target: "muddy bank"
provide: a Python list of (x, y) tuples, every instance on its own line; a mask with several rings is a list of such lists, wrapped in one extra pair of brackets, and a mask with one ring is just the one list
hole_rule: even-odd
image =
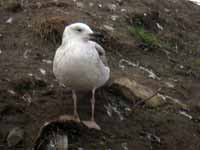
[[(73, 1), (43, 1), (29, 0), (21, 2), (17, 1), (8, 3), (4, 0), (0, 4), (0, 99), (0, 146), (2, 150), (8, 150), (7, 137), (10, 131), (16, 127), (20, 127), (24, 132), (24, 137), (17, 147), (20, 148), (31, 149), (35, 138), (40, 128), (44, 123), (61, 115), (73, 113), (73, 105), (70, 90), (59, 85), (56, 81), (52, 71), (52, 62), (55, 51), (60, 44), (63, 28), (68, 24), (74, 22), (84, 22), (91, 26), (95, 31), (99, 31), (104, 34), (104, 38), (99, 41), (106, 50), (109, 60), (109, 65), (111, 68), (111, 82), (121, 77), (126, 77), (150, 89), (155, 92), (161, 87), (160, 94), (167, 95), (174, 98), (188, 106), (187, 110), (180, 107), (173, 102), (168, 100), (162, 105), (152, 108), (142, 103), (136, 107), (134, 105), (139, 99), (134, 102), (128, 99), (114, 88), (109, 85), (98, 90), (96, 97), (96, 116), (97, 120), (103, 131), (93, 131), (72, 133), (73, 140), (69, 140), (69, 149), (76, 149), (81, 148), (89, 150), (99, 149), (110, 149), (114, 150), (131, 149), (145, 150), (148, 149), (162, 149), (164, 150), (175, 149), (195, 150), (199, 148), (200, 132), (199, 120), (200, 108), (199, 100), (200, 54), (200, 31), (199, 27), (200, 23), (200, 7), (187, 1), (133, 0), (134, 1), (126, 0), (122, 1), (118, 0), (98, 1), (91, 0)], [(84, 93), (79, 95), (79, 104), (78, 108), (82, 119), (87, 120), (90, 116), (90, 100), (91, 93)]]

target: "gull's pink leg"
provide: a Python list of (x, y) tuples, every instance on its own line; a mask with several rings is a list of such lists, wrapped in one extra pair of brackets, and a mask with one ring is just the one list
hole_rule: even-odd
[(94, 114), (95, 106), (95, 89), (92, 90), (92, 95), (91, 102), (92, 112), (91, 121), (95, 122)]
[(93, 128), (98, 130), (102, 129), (100, 127), (95, 121), (94, 113), (95, 109), (95, 90), (97, 89), (93, 89), (92, 92), (91, 105), (92, 109), (91, 120), (89, 121), (83, 121), (84, 124), (89, 128)]
[(74, 116), (73, 116), (75, 121), (80, 122), (79, 113), (78, 115), (77, 108), (77, 96), (75, 91), (73, 89), (72, 91), (72, 95), (74, 106)]

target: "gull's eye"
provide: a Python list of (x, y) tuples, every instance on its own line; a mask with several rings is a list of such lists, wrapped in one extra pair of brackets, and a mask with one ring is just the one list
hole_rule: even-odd
[(80, 28), (75, 29), (79, 32), (82, 32), (84, 30)]

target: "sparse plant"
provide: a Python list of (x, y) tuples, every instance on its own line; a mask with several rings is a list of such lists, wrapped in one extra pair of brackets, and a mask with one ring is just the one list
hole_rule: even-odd
[(138, 39), (145, 44), (149, 45), (147, 46), (150, 47), (162, 47), (160, 46), (160, 42), (159, 40), (156, 36), (155, 34), (145, 30), (143, 26), (134, 26), (129, 28), (129, 32)]
[(195, 65), (198, 66), (200, 66), (200, 58), (197, 58), (195, 61)]

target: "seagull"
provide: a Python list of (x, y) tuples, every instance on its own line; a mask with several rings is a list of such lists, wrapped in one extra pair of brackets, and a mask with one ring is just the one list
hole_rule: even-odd
[(95, 122), (94, 112), (95, 106), (95, 93), (96, 89), (102, 86), (109, 80), (110, 76), (110, 69), (107, 64), (106, 56), (105, 51), (98, 43), (94, 41), (95, 36), (96, 37), (100, 35), (95, 32), (93, 32), (91, 28), (87, 25), (83, 23), (73, 23), (73, 24), (66, 26), (63, 33), (62, 42), (60, 46), (56, 51), (54, 58), (53, 65), (53, 72), (58, 82), (68, 87), (72, 90), (72, 95), (74, 106), (74, 112), (73, 119), (80, 122), (79, 115), (77, 109), (77, 94), (76, 96), (77, 91), (92, 91), (91, 104), (91, 108), (92, 112), (90, 121), (82, 121), (87, 127), (96, 129), (101, 130), (100, 126)]

